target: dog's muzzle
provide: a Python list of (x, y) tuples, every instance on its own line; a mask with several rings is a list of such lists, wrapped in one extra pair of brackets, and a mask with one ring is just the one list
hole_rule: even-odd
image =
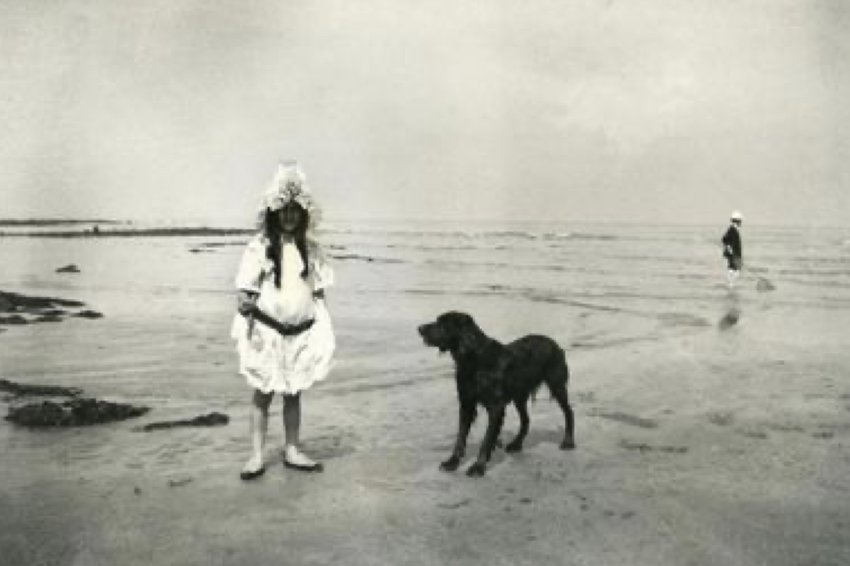
[(434, 339), (434, 335), (433, 328), (431, 324), (422, 324), (417, 329), (425, 344), (429, 346), (437, 346)]

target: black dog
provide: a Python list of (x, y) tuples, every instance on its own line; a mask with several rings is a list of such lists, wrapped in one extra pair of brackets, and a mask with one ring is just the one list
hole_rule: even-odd
[(538, 335), (527, 336), (505, 345), (486, 336), (479, 328), (471, 316), (458, 312), (448, 312), (439, 316), (435, 322), (423, 325), (418, 329), (426, 344), (451, 353), (456, 365), (456, 382), (460, 407), (458, 436), (451, 458), (441, 463), (441, 470), (454, 471), (464, 455), (468, 433), (477, 413), (477, 404), (484, 406), (488, 414), (488, 427), (476, 461), (466, 472), (471, 476), (483, 476), (491, 454), (498, 440), (507, 404), (513, 402), (519, 414), (520, 426), (518, 434), (506, 447), (507, 452), (520, 451), (529, 427), (527, 402), (542, 383), (546, 384), (565, 414), (565, 436), (560, 447), (566, 449), (574, 449), (574, 416), (568, 400), (567, 385), (569, 374), (564, 351), (550, 338)]

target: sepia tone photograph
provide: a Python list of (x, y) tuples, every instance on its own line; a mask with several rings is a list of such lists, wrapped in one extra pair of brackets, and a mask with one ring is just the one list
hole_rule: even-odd
[(850, 96), (850, 4), (841, 0), (429, 0), (150, 0), (0, 0), (0, 564), (11, 566), (377, 565), (840, 566), (850, 563)]

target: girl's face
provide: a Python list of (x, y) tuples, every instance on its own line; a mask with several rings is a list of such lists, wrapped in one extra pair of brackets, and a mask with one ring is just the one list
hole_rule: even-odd
[(295, 232), (301, 225), (304, 219), (304, 211), (300, 206), (294, 203), (290, 203), (277, 212), (277, 219), (282, 232), (291, 234)]

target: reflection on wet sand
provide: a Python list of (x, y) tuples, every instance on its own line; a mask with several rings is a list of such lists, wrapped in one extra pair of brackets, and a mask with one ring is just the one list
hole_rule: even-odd
[(730, 290), (726, 300), (725, 313), (720, 319), (718, 323), (718, 328), (722, 331), (729, 329), (738, 323), (741, 315), (740, 303), (738, 294), (734, 290)]

